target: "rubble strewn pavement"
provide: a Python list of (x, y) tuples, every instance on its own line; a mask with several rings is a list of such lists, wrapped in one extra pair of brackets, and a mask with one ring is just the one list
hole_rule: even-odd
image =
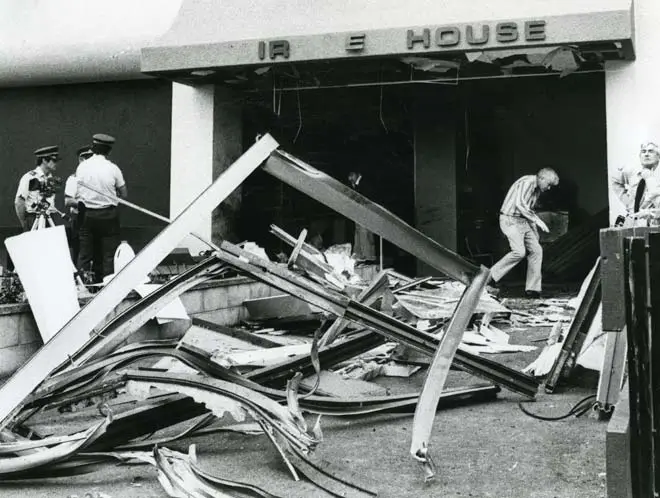
[[(212, 255), (199, 267), (144, 296), (132, 307), (104, 324), (83, 348), (76, 349), (65, 362), (46, 376), (8, 418), (0, 435), (0, 479), (28, 479), (91, 472), (102, 465), (139, 464), (151, 466), (168, 496), (234, 496), (237, 491), (268, 497), (276, 496), (271, 491), (224, 479), (220, 468), (212, 474), (202, 469), (193, 443), (187, 454), (171, 450), (166, 445), (203, 434), (214, 436), (228, 431), (267, 439), (295, 482), (304, 478), (334, 496), (377, 496), (378, 484), (317, 456), (316, 448), (323, 445), (323, 415), (361, 417), (368, 423), (372, 413), (414, 412), (420, 392), (391, 393), (384, 378), (404, 379), (425, 374), (433, 359), (411, 344), (423, 339), (441, 349), (467, 285), (454, 280), (424, 277), (416, 279), (389, 270), (378, 273), (373, 282), (359, 277), (347, 245), (330, 248), (322, 253), (289, 236), (294, 257), (285, 263), (267, 263), (282, 269), (279, 278), (300, 278), (298, 284), (325, 294), (355, 310), (373, 309), (383, 326), (415, 334), (405, 346), (374, 333), (359, 319), (311, 306), (283, 305), (282, 296), (273, 296), (272, 301), (281, 305), (282, 313), (277, 315), (278, 304), (270, 307), (271, 315), (253, 316), (227, 334), (227, 328), (192, 321), (186, 334), (178, 341), (148, 341), (125, 344), (127, 338), (189, 287), (187, 283), (220, 277), (227, 266)], [(508, 331), (520, 328), (550, 328), (552, 345), (560, 344), (561, 331), (575, 311), (568, 298), (537, 301), (532, 308), (517, 300), (499, 300), (485, 291), (479, 298), (460, 336), (461, 363), (454, 357), (452, 366), (488, 377), (474, 360), (480, 358), (493, 370), (499, 355), (536, 351), (537, 346), (512, 343)], [(501, 387), (490, 383), (443, 390), (436, 409), (449, 409), (454, 402), (494, 400)], [(41, 434), (31, 428), (56, 419), (58, 427), (68, 427), (67, 433)], [(242, 245), (255, 259), (250, 264), (263, 260), (262, 271), (268, 272), (264, 250), (251, 242)], [(98, 410), (93, 424), (80, 428), (80, 411)], [(336, 321), (336, 338), (326, 343), (321, 340)], [(387, 284), (371, 290), (370, 286), (379, 279)], [(307, 309), (306, 315), (286, 315)], [(122, 278), (123, 269), (108, 285)], [(267, 309), (267, 299), (258, 304)], [(110, 340), (121, 337), (117, 345)]]

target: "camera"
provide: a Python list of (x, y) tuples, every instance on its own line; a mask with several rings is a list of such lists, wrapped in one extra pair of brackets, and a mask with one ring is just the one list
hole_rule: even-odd
[(28, 190), (33, 192), (38, 191), (40, 196), (38, 201), (33, 203), (32, 206), (38, 213), (46, 213), (52, 208), (50, 198), (55, 195), (61, 184), (61, 179), (58, 177), (49, 176), (42, 179), (34, 178), (30, 179), (28, 185)]
[(51, 196), (55, 194), (61, 185), (61, 179), (58, 177), (50, 176), (43, 179), (33, 178), (29, 180), (28, 189), (30, 191), (38, 191), (42, 196), (46, 198)]

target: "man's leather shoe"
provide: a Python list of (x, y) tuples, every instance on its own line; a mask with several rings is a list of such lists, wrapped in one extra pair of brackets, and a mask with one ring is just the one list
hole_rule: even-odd
[(538, 291), (532, 291), (526, 290), (525, 292), (525, 296), (526, 298), (535, 299), (540, 299), (541, 297), (541, 293)]

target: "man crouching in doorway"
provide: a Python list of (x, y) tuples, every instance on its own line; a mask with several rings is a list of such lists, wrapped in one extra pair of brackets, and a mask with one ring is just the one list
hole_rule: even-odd
[(510, 188), (501, 206), (499, 220), (501, 230), (508, 239), (511, 250), (496, 263), (491, 269), (492, 285), (497, 286), (502, 278), (526, 256), (528, 265), (526, 277), (525, 292), (526, 297), (536, 299), (541, 297), (542, 276), (541, 269), (542, 265), (543, 251), (539, 241), (538, 228), (548, 233), (548, 228), (533, 210), (540, 194), (559, 184), (559, 178), (556, 172), (550, 168), (543, 168), (535, 175), (526, 175), (516, 180)]

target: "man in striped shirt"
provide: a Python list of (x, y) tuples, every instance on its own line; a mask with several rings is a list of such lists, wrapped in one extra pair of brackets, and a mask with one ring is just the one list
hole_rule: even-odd
[(491, 268), (491, 279), (496, 284), (514, 267), (526, 256), (528, 263), (525, 290), (526, 296), (532, 298), (540, 298), (542, 278), (541, 272), (542, 262), (542, 248), (539, 242), (538, 228), (546, 232), (550, 231), (547, 226), (536, 214), (533, 209), (541, 192), (545, 192), (559, 183), (559, 178), (556, 172), (550, 168), (543, 168), (535, 175), (526, 175), (518, 179), (510, 188), (501, 206), (499, 220), (501, 230), (508, 239), (511, 250)]

